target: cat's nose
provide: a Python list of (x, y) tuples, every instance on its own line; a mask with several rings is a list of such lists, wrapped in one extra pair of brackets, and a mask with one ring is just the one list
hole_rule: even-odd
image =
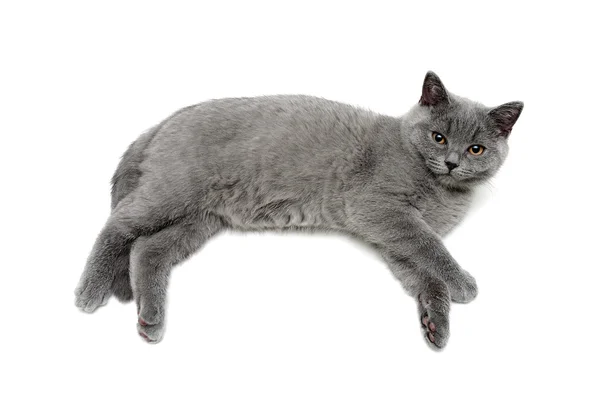
[(458, 166), (458, 164), (451, 161), (445, 161), (445, 163), (447, 166), (449, 170), (450, 171), (451, 171)]

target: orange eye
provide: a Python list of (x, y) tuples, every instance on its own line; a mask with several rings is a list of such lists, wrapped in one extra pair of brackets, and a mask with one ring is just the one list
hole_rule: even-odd
[(485, 147), (484, 147), (480, 145), (472, 145), (468, 150), (472, 155), (476, 155), (477, 156), (483, 154)]
[(432, 137), (434, 140), (435, 141), (440, 144), (445, 144), (446, 142), (446, 138), (441, 134), (437, 132), (432, 132)]

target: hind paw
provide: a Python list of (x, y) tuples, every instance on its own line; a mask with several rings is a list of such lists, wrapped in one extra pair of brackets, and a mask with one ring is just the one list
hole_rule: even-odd
[(137, 300), (138, 308), (138, 325), (137, 323), (138, 332), (148, 343), (157, 343), (163, 338), (165, 327), (162, 308), (153, 303)]
[(140, 317), (138, 320), (137, 329), (140, 336), (149, 343), (153, 344), (157, 343), (162, 340), (164, 333), (164, 323), (160, 322), (155, 324), (150, 324)]
[(88, 313), (93, 313), (97, 308), (106, 305), (110, 297), (110, 286), (106, 282), (90, 279), (85, 276), (75, 290), (75, 297), (76, 295), (75, 305), (81, 310)]
[(82, 311), (89, 313), (96, 311), (96, 309), (105, 305), (110, 297), (110, 293), (106, 290), (102, 290), (101, 288), (89, 288), (89, 287), (75, 294), (75, 305)]

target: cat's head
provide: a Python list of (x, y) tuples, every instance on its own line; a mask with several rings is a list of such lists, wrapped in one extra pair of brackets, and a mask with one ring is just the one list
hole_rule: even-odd
[(498, 107), (490, 108), (452, 94), (446, 90), (439, 77), (434, 72), (428, 72), (424, 81), (421, 98), (418, 104), (404, 116), (404, 125), (407, 129), (411, 143), (417, 148), (428, 168), (444, 186), (459, 188), (466, 188), (482, 182), (494, 175), (503, 163), (508, 153), (507, 139), (523, 108), (523, 102), (509, 102)]

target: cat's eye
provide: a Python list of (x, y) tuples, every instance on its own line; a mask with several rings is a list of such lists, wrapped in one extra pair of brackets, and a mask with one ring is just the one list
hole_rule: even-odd
[(467, 150), (473, 155), (482, 155), (486, 148), (480, 145), (473, 145)]
[(434, 140), (435, 141), (440, 144), (445, 144), (446, 142), (446, 138), (441, 134), (437, 132), (432, 132), (432, 137)]

